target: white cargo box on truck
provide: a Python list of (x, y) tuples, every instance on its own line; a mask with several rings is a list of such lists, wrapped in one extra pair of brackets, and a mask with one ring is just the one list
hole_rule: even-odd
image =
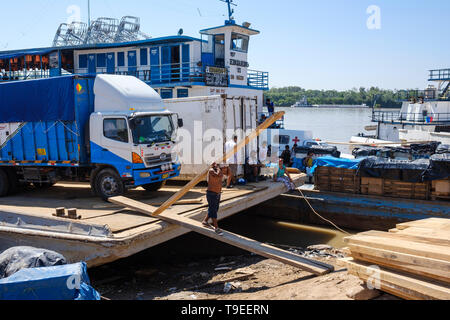
[[(211, 146), (220, 144), (222, 148), (221, 152), (225, 152), (225, 143), (232, 138), (233, 133), (237, 132), (240, 140), (245, 137), (238, 132), (249, 132), (256, 129), (258, 116), (257, 107), (257, 98), (235, 97), (224, 95), (215, 95), (215, 96), (169, 99), (164, 100), (166, 107), (183, 119), (184, 124), (183, 128), (178, 131), (177, 145), (177, 149), (182, 165), (181, 175), (177, 178), (183, 180), (190, 179), (200, 173), (210, 164), (210, 159), (216, 159), (218, 155), (213, 153)], [(250, 155), (251, 150), (257, 151), (256, 143), (246, 147), (245, 152), (238, 153), (238, 161), (241, 164), (238, 169), (238, 175), (243, 173), (243, 165), (245, 162), (245, 157)], [(190, 137), (186, 137), (187, 131)]]

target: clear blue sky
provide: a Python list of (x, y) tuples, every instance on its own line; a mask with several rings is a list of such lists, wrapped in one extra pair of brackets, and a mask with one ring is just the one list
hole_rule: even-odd
[[(332, 0), (234, 0), (237, 4), (235, 16), (238, 23), (249, 20), (254, 28), (260, 30), (261, 34), (252, 38), (250, 45), (249, 61), (252, 69), (270, 71), (270, 86), (295, 85), (310, 89), (347, 89), (363, 86), (378, 86), (382, 88), (425, 88), (429, 69), (450, 67), (450, 44), (448, 40), (450, 4), (448, 0)], [(190, 36), (199, 36), (198, 30), (222, 24), (226, 17), (226, 4), (213, 0), (91, 0), (91, 17), (107, 16), (119, 18), (124, 15), (135, 15), (141, 17), (142, 30), (153, 37), (173, 35), (181, 28)], [(80, 6), (82, 19), (87, 22), (87, 0), (21, 0), (20, 4), (12, 1), (3, 1), (0, 34), (0, 50), (50, 46), (57, 26), (68, 19), (67, 8), (72, 5)], [(365, 12), (370, 5), (377, 5), (381, 11), (381, 30), (369, 30), (366, 25), (369, 15)]]

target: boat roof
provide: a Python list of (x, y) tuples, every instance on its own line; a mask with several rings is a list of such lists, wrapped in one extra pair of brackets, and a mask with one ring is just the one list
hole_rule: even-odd
[(80, 50), (95, 49), (116, 48), (134, 46), (154, 45), (168, 43), (181, 42), (202, 41), (202, 40), (194, 37), (186, 36), (169, 36), (163, 37), (127, 42), (113, 43), (106, 43), (90, 44), (73, 46), (51, 47), (40, 48), (24, 49), (13, 50), (5, 51), (0, 51), (0, 59), (8, 59), (17, 57), (25, 55), (44, 55), (57, 50)]
[(242, 26), (243, 25), (231, 24), (224, 24), (226, 25), (215, 27), (209, 28), (201, 30), (200, 31), (201, 34), (216, 34), (225, 32), (225, 31), (231, 27), (232, 27), (234, 32), (236, 32), (248, 35), (255, 35), (260, 34), (260, 31)]

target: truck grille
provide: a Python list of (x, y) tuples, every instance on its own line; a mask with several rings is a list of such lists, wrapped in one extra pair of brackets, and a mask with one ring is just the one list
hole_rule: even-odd
[(172, 154), (162, 154), (159, 156), (151, 156), (145, 157), (145, 162), (147, 166), (148, 167), (152, 167), (159, 166), (165, 164), (171, 164), (171, 163), (176, 161), (176, 159), (177, 155), (174, 153)]

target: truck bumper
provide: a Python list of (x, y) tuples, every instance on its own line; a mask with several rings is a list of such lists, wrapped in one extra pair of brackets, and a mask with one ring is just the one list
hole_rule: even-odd
[(173, 169), (168, 171), (163, 171), (159, 168), (153, 169), (133, 170), (133, 174), (134, 184), (129, 185), (131, 188), (140, 186), (148, 184), (161, 182), (169, 179), (174, 178), (180, 175), (181, 167), (180, 163), (175, 165), (173, 165)]

